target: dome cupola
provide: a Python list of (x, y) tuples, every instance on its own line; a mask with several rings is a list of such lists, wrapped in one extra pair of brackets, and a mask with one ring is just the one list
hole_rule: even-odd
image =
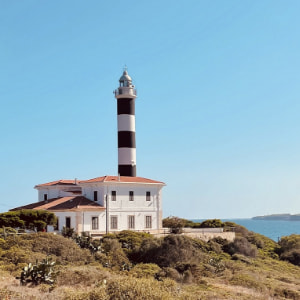
[(120, 87), (131, 87), (132, 85), (132, 80), (130, 76), (128, 74), (127, 70), (125, 69), (122, 75), (119, 80), (120, 84)]

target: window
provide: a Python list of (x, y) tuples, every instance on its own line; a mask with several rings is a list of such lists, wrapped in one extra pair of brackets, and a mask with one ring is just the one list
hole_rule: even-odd
[(147, 191), (146, 194), (146, 201), (150, 201), (151, 194), (150, 191)]
[(96, 191), (94, 191), (94, 201), (98, 201), (98, 192)]
[(44, 200), (45, 202), (48, 198), (48, 195), (46, 194), (44, 194)]
[(146, 220), (145, 228), (152, 228), (152, 216), (146, 216), (145, 222)]
[(94, 230), (99, 229), (98, 218), (99, 217), (92, 217), (92, 230)]
[(54, 225), (54, 229), (57, 230), (59, 230), (59, 219), (57, 216), (56, 224)]
[(116, 191), (111, 191), (111, 199), (112, 201), (116, 201)]
[(116, 216), (112, 216), (110, 217), (111, 225), (111, 229), (118, 229), (118, 217)]
[(133, 201), (134, 199), (134, 192), (133, 191), (129, 191), (129, 201)]
[(135, 216), (131, 215), (129, 215), (128, 218), (128, 228), (130, 229), (134, 229), (135, 227)]
[(66, 217), (65, 221), (66, 219), (66, 223), (64, 224), (66, 224), (65, 227), (67, 228), (71, 228), (71, 217)]

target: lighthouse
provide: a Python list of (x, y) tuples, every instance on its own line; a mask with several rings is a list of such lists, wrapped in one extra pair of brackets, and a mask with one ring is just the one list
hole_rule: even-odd
[(128, 73), (126, 67), (123, 73), (119, 80), (119, 87), (115, 91), (115, 97), (117, 100), (117, 110), (118, 144), (118, 174), (121, 176), (127, 176), (136, 177), (136, 152), (135, 129), (135, 106), (136, 90), (134, 85), (132, 85), (132, 80)]

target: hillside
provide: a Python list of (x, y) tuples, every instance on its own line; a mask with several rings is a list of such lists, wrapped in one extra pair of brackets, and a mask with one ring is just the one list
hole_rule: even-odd
[[(299, 258), (300, 248), (300, 236), (293, 235), (284, 239), (277, 243), (261, 235), (251, 232), (237, 225), (237, 239), (231, 243), (221, 239), (214, 239), (208, 243), (176, 234), (169, 235), (159, 239), (148, 234), (125, 231), (115, 235), (109, 235), (93, 243), (87, 238), (73, 239), (46, 233), (38, 233), (19, 236), (10, 236), (5, 239), (0, 239), (0, 299), (109, 299), (255, 299), (300, 299), (300, 262)], [(56, 282), (54, 285), (44, 284), (34, 285), (30, 282), (22, 286), (16, 277), (20, 275), (22, 268), (30, 262), (40, 261), (48, 256), (55, 261)]]

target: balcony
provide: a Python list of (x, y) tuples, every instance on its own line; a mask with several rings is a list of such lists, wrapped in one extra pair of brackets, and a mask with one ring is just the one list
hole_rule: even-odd
[(122, 96), (117, 98), (122, 98), (123, 95), (123, 97), (130, 96), (134, 96), (134, 98), (137, 96), (136, 89), (135, 89), (132, 87), (120, 87), (114, 91), (115, 96), (117, 97), (118, 96)]

